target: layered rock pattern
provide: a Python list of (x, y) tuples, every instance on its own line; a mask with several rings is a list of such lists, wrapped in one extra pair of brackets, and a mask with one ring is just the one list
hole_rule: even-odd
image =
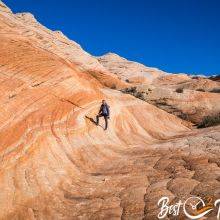
[(218, 82), (217, 77), (211, 78), (206, 78), (198, 76), (192, 76), (185, 74), (168, 74), (155, 68), (150, 68), (138, 63), (127, 60), (113, 53), (109, 53), (103, 56), (98, 57), (98, 61), (106, 67), (110, 72), (115, 74), (120, 77), (123, 81), (127, 81), (129, 84), (128, 88), (136, 86), (139, 93), (138, 95), (144, 100), (162, 109), (183, 119), (191, 122), (198, 125), (206, 116), (212, 116), (220, 113), (220, 97), (219, 93), (220, 89), (220, 82)]
[(162, 109), (183, 119), (191, 122), (195, 124), (199, 124), (203, 119), (204, 117), (209, 116), (217, 115), (220, 111), (220, 97), (219, 93), (211, 92), (198, 91), (189, 89), (184, 89), (180, 88), (180, 90), (174, 87), (174, 88), (167, 86), (140, 86), (137, 90), (143, 95), (143, 99), (148, 102)]
[(48, 29), (36, 21), (33, 15), (29, 13), (24, 13), (12, 14), (10, 10), (6, 6), (1, 3), (1, 25), (0, 23), (1, 32), (6, 36), (13, 37), (13, 35), (23, 38), (30, 42), (37, 47), (49, 52), (63, 59), (69, 63), (74, 63), (80, 71), (90, 72), (92, 75), (104, 85), (109, 86), (113, 86), (119, 88), (126, 86), (125, 82), (120, 81), (116, 75), (106, 70), (96, 59), (86, 52), (75, 42), (70, 40), (64, 35), (59, 31), (52, 31)]
[(144, 83), (148, 84), (158, 77), (161, 76), (165, 75), (166, 73), (156, 68), (148, 67), (136, 62), (130, 61), (116, 54), (112, 53), (109, 53), (104, 55), (97, 58), (100, 63), (107, 69), (112, 73), (115, 74), (123, 80), (135, 84), (140, 84)]

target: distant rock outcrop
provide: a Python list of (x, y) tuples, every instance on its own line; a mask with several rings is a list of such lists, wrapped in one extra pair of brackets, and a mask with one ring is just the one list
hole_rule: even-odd
[(202, 121), (204, 117), (214, 115), (220, 113), (220, 95), (217, 93), (213, 93), (188, 89), (181, 89), (183, 88), (177, 89), (168, 87), (164, 87), (158, 86), (150, 87), (150, 91), (146, 86), (141, 86), (138, 88), (139, 92), (143, 94), (144, 100), (162, 109), (183, 119), (191, 122), (195, 124), (199, 124)]
[(0, 11), (9, 13), (13, 13), (12, 12), (1, 0), (0, 2)]
[(136, 62), (130, 61), (116, 54), (112, 53), (109, 53), (102, 56), (98, 57), (97, 56), (98, 61), (110, 72), (115, 74), (123, 80), (132, 83), (140, 84), (141, 83), (148, 83), (148, 84), (154, 80), (152, 79), (154, 79), (165, 74), (167, 74), (166, 73), (156, 68), (147, 67), (142, 64)]
[(171, 75), (166, 75), (155, 79), (152, 84), (159, 87), (161, 86), (169, 88), (177, 89), (178, 88), (193, 90), (198, 91), (209, 92), (213, 90), (214, 89), (220, 88), (220, 83), (216, 81), (216, 82), (211, 80), (207, 77), (208, 78), (197, 76), (192, 76), (184, 74), (169, 74)]
[(127, 88), (122, 90), (124, 93), (128, 93), (158, 107), (185, 120), (197, 125), (201, 123), (205, 117), (210, 116), (214, 116), (220, 113), (220, 83), (216, 81), (213, 81), (208, 78), (201, 77), (195, 76), (191, 76), (184, 74), (171, 74), (158, 77), (153, 80), (151, 84), (147, 84), (143, 83), (136, 86), (131, 86)]

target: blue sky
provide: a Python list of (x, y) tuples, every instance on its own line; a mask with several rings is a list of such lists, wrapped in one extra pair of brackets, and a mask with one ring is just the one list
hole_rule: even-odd
[(40, 22), (49, 28), (55, 30), (60, 30), (71, 39), (79, 43), (85, 50), (94, 55), (101, 55), (110, 51), (118, 54), (128, 59), (143, 63), (148, 66), (157, 67), (168, 72), (176, 73), (181, 72), (196, 74), (220, 74), (220, 0), (64, 0), (60, 1), (48, 0), (2, 0), (15, 12), (31, 12), (36, 18)]

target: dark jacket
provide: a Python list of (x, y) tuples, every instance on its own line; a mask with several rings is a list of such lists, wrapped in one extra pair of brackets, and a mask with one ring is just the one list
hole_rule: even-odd
[(102, 104), (99, 111), (99, 114), (102, 114), (104, 116), (109, 116), (110, 115), (109, 106), (106, 104)]

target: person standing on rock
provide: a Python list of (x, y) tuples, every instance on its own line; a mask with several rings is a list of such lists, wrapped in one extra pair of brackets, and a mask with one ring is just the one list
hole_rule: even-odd
[(105, 129), (103, 130), (107, 130), (108, 126), (108, 119), (110, 118), (110, 114), (109, 107), (105, 100), (102, 100), (102, 104), (99, 111), (98, 115), (96, 117), (96, 124), (99, 125), (99, 119), (100, 117), (104, 117), (105, 121)]

